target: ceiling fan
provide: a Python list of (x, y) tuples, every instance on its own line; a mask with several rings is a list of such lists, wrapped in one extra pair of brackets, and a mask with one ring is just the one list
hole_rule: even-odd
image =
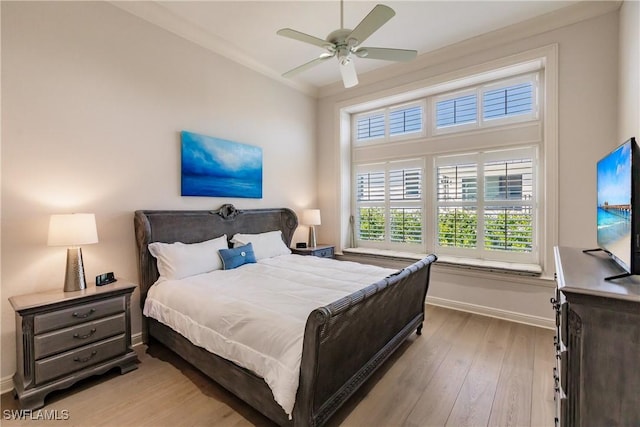
[(289, 38), (318, 46), (327, 50), (315, 59), (284, 73), (282, 77), (291, 77), (325, 61), (330, 58), (337, 57), (342, 78), (345, 88), (353, 87), (359, 83), (353, 59), (354, 55), (360, 58), (394, 61), (409, 61), (415, 58), (417, 54), (415, 50), (369, 47), (361, 47), (363, 42), (396, 14), (390, 7), (380, 4), (376, 5), (370, 12), (353, 30), (344, 28), (343, 21), (343, 1), (341, 0), (340, 28), (330, 33), (324, 40), (289, 28), (280, 29), (276, 34)]

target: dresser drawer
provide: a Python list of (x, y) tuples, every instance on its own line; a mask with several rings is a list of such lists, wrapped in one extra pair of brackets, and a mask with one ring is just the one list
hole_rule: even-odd
[(34, 356), (36, 360), (50, 355), (98, 341), (108, 337), (124, 333), (126, 329), (126, 317), (124, 312), (119, 314), (94, 321), (39, 335), (34, 338)]
[(39, 314), (34, 317), (34, 334), (38, 334), (82, 323), (86, 322), (113, 314), (124, 312), (125, 308), (125, 296), (119, 296), (119, 297), (98, 301), (48, 313)]
[(127, 349), (126, 337), (124, 333), (120, 335), (103, 341), (50, 357), (35, 362), (35, 380), (36, 384), (40, 384), (82, 369), (125, 353)]

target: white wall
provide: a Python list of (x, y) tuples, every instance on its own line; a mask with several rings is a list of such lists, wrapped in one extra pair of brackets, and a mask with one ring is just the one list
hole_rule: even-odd
[[(2, 2), (2, 197), (1, 368), (0, 375), (4, 381), (15, 372), (15, 340), (13, 312), (8, 302), (9, 296), (63, 287), (66, 249), (46, 246), (48, 219), (51, 213), (95, 212), (100, 243), (83, 247), (86, 275), (89, 280), (101, 272), (114, 271), (118, 277), (137, 281), (133, 216), (135, 209), (214, 209), (230, 201), (240, 208), (287, 206), (298, 211), (315, 203), (315, 142), (316, 100), (274, 81), (156, 27), (107, 3), (79, 2)], [(180, 197), (180, 133), (183, 129), (263, 147), (264, 164), (263, 199), (229, 199)], [(142, 330), (137, 290), (133, 302), (133, 334)]]
[[(618, 13), (613, 7), (605, 13), (558, 29), (550, 29), (545, 25), (555, 17), (545, 17), (526, 24), (479, 37), (418, 58), (419, 65), (405, 65), (406, 73), (382, 72), (361, 77), (363, 84), (350, 91), (336, 91), (334, 87), (327, 88), (319, 104), (318, 123), (323, 123), (318, 132), (319, 156), (318, 169), (326, 186), (319, 188), (320, 207), (327, 218), (318, 230), (321, 241), (340, 241), (340, 231), (337, 219), (340, 214), (340, 200), (341, 184), (339, 180), (339, 107), (367, 99), (397, 94), (421, 81), (437, 80), (439, 76), (553, 44), (558, 45), (558, 182), (552, 183), (558, 194), (558, 218), (551, 218), (557, 224), (558, 238), (547, 245), (549, 255), (554, 244), (583, 247), (590, 247), (596, 244), (595, 191), (595, 164), (617, 141)], [(433, 302), (467, 310), (541, 324), (550, 324), (552, 313), (549, 299), (553, 294), (552, 265), (544, 266), (549, 273), (546, 280), (524, 279), (514, 276), (484, 274), (436, 265), (429, 296)], [(584, 8), (611, 7), (605, 4), (586, 4)]]
[(640, 143), (640, 1), (625, 1), (620, 10), (619, 41), (619, 126), (618, 141), (621, 142), (634, 135)]

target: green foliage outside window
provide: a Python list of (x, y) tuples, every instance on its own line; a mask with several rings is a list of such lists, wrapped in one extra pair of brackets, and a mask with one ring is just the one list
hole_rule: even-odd
[(526, 213), (504, 212), (495, 215), (487, 215), (485, 218), (485, 248), (489, 250), (504, 250), (516, 252), (531, 252), (532, 248), (532, 218), (530, 214)]
[(391, 221), (390, 226), (391, 242), (412, 243), (417, 244), (422, 242), (422, 215), (420, 209), (404, 209), (400, 208), (396, 209), (391, 208)]
[[(520, 213), (507, 211), (500, 212), (502, 213), (485, 215), (485, 231), (484, 248), (488, 250), (505, 250), (517, 252), (530, 252), (532, 248), (532, 220), (531, 215), (525, 212)], [(475, 248), (477, 244), (477, 215), (476, 211), (455, 209), (440, 212), (438, 220), (438, 237), (440, 246), (447, 247)]]
[(360, 239), (372, 241), (383, 241), (385, 229), (384, 222), (384, 208), (360, 208), (359, 217), (359, 229)]
[(477, 215), (475, 211), (467, 210), (449, 210), (439, 213), (438, 220), (438, 239), (440, 246), (447, 247), (452, 247), (475, 248), (477, 243)]
[[(486, 213), (485, 218), (484, 248), (488, 250), (503, 250), (517, 252), (532, 252), (532, 218), (529, 213), (504, 210), (499, 213)], [(477, 247), (478, 241), (477, 229), (478, 225), (478, 218), (475, 210), (450, 209), (439, 212), (438, 223), (438, 241), (440, 246), (445, 247), (473, 248)], [(420, 209), (391, 209), (390, 215), (391, 219), (390, 225), (391, 241), (417, 244), (422, 243), (422, 217)], [(385, 221), (384, 208), (360, 208), (360, 239), (371, 241), (385, 241)]]
[[(392, 242), (413, 243), (422, 243), (422, 215), (420, 209), (391, 209), (390, 216), (390, 233)], [(384, 241), (385, 237), (385, 221), (384, 208), (360, 208), (360, 239), (371, 241)]]

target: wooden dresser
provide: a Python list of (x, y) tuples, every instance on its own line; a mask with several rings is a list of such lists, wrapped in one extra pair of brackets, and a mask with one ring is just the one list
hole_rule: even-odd
[(554, 370), (556, 397), (556, 424), (565, 427), (640, 426), (640, 275), (608, 281), (604, 278), (621, 273), (621, 269), (603, 252), (584, 253), (578, 248), (555, 247), (557, 286), (556, 297), (552, 300), (556, 313), (556, 366)]
[(16, 313), (17, 361), (17, 370), (14, 376), (15, 393), (18, 398), (21, 409), (36, 409), (43, 406), (46, 395), (52, 391), (68, 387), (81, 379), (97, 374), (101, 374), (117, 366), (123, 374), (137, 368), (137, 357), (131, 346), (130, 297), (137, 285), (119, 281), (112, 284), (99, 287), (89, 285), (87, 289), (74, 292), (52, 291), (11, 297), (9, 300)]

